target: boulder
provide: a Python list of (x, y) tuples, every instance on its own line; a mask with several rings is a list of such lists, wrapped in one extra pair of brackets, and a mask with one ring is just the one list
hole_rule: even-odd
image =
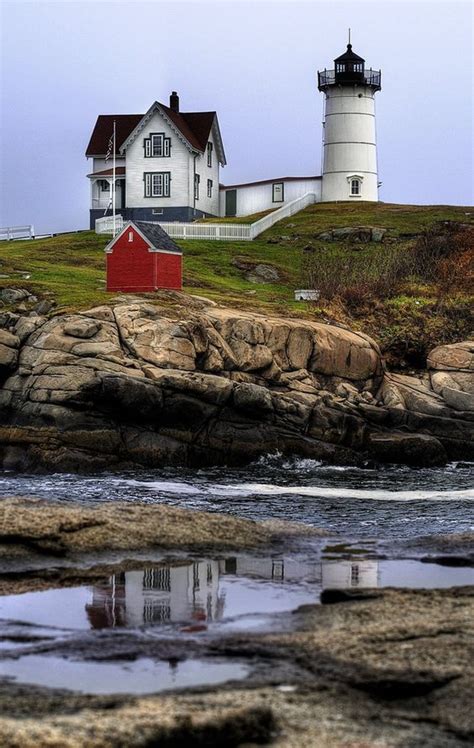
[(233, 394), (234, 403), (237, 409), (247, 411), (257, 417), (262, 414), (271, 412), (273, 410), (272, 401), (272, 397), (266, 388), (253, 384), (242, 383), (235, 386)]
[(428, 369), (435, 370), (458, 370), (470, 372), (474, 370), (474, 341), (466, 341), (449, 345), (440, 346), (431, 351), (427, 358), (427, 363)]
[(370, 432), (367, 444), (370, 456), (382, 462), (420, 466), (432, 466), (445, 464), (447, 457), (446, 452), (440, 440), (428, 434), (412, 434), (393, 431), (389, 432)]
[(6, 304), (15, 304), (23, 301), (29, 298), (30, 294), (26, 289), (6, 288), (0, 289), (0, 300)]
[(63, 328), (65, 335), (82, 339), (89, 339), (93, 337), (98, 333), (102, 326), (99, 322), (81, 319), (69, 322)]
[(369, 458), (411, 464), (437, 464), (447, 459), (473, 458), (472, 373), (470, 368), (471, 344), (441, 347), (432, 353), (430, 374), (412, 377), (386, 373), (378, 345), (365, 334), (306, 320), (284, 319), (206, 305), (170, 309), (136, 299), (122, 299), (111, 306), (98, 307), (82, 313), (18, 319), (12, 331), (0, 330), (0, 362), (4, 382), (0, 392), (0, 459), (4, 466), (18, 466), (22, 469), (98, 469), (135, 464), (159, 467), (168, 464), (238, 464), (275, 451), (343, 462), (361, 462)]

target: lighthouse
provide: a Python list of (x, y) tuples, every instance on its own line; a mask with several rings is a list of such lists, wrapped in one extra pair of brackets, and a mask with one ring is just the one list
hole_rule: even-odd
[(322, 201), (378, 201), (378, 186), (375, 115), (375, 93), (381, 89), (381, 72), (366, 68), (364, 59), (353, 52), (351, 43), (348, 43), (346, 52), (334, 60), (334, 69), (318, 71), (318, 90), (325, 93), (325, 105), (323, 129)]

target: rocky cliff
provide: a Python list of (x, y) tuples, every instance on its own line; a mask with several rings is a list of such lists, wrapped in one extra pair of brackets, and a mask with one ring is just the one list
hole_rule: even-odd
[(8, 329), (0, 329), (0, 425), (0, 457), (3, 467), (16, 469), (93, 470), (140, 464), (151, 467), (172, 464), (237, 464), (277, 451), (348, 463), (359, 463), (367, 459), (421, 465), (438, 464), (450, 459), (473, 459), (474, 395), (474, 342), (440, 347), (430, 353), (427, 372), (416, 378), (387, 373), (376, 343), (365, 335), (329, 325), (261, 316), (195, 302), (192, 307), (164, 307), (130, 297), (73, 315), (12, 317)]

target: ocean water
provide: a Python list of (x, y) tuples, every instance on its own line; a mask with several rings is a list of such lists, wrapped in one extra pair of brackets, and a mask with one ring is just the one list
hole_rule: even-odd
[(0, 476), (0, 498), (14, 495), (40, 497), (55, 501), (91, 504), (107, 501), (162, 503), (188, 508), (232, 514), (256, 520), (278, 519), (295, 521), (326, 529), (349, 539), (367, 538), (386, 539), (461, 532), (474, 530), (474, 464), (457, 462), (441, 468), (419, 469), (395, 466), (358, 468), (325, 465), (312, 459), (293, 459), (274, 454), (243, 468), (218, 467), (209, 469), (174, 468), (81, 476), (73, 474), (33, 475), (2, 472)]

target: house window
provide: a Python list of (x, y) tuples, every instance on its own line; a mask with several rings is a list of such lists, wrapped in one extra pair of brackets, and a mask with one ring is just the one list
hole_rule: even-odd
[(99, 180), (99, 183), (101, 191), (103, 192), (107, 191), (107, 193), (110, 189), (110, 185), (108, 181), (106, 180)]
[(156, 172), (144, 174), (144, 197), (170, 197), (170, 183), (171, 179), (170, 172)]
[(358, 179), (352, 179), (351, 182), (351, 187), (350, 192), (351, 196), (359, 196), (360, 194), (360, 180)]
[(195, 174), (194, 177), (194, 199), (196, 200), (200, 199), (199, 198), (200, 174)]
[(279, 183), (274, 183), (272, 186), (272, 202), (284, 202), (284, 182)]
[(133, 242), (133, 236), (134, 238), (133, 231), (129, 231), (128, 236), (128, 240), (129, 242)]
[(207, 163), (208, 167), (212, 167), (212, 160), (213, 146), (212, 142), (208, 142), (207, 145)]
[(149, 138), (144, 139), (144, 155), (146, 158), (153, 157), (170, 157), (171, 141), (170, 137), (165, 137), (164, 133), (152, 133)]
[(209, 179), (207, 181), (207, 196), (208, 198), (212, 198), (213, 180)]

